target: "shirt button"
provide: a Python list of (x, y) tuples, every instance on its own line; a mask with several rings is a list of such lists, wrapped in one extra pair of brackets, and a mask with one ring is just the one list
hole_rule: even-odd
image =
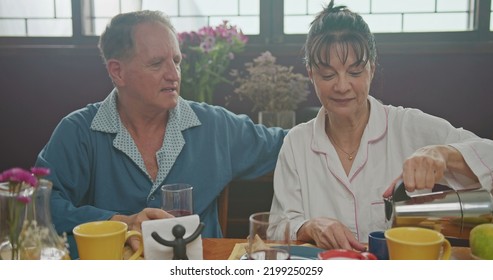
[(155, 200), (155, 196), (150, 196), (150, 200)]

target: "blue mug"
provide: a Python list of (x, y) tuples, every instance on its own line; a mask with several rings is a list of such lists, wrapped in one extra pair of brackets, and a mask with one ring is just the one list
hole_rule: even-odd
[(384, 231), (374, 231), (369, 234), (368, 241), (368, 248), (369, 252), (375, 255), (378, 259), (379, 260), (389, 260), (389, 256), (386, 239), (384, 233)]

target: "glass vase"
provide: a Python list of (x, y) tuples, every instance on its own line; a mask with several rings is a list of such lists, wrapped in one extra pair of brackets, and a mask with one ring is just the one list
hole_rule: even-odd
[(39, 179), (38, 185), (33, 195), (32, 201), (28, 206), (26, 220), (22, 234), (24, 238), (24, 250), (26, 253), (26, 259), (55, 260), (70, 259), (65, 239), (58, 235), (53, 225), (51, 216), (50, 199), (52, 188), (52, 182), (45, 179)]
[(291, 110), (284, 111), (259, 111), (259, 123), (264, 125), (268, 127), (280, 127), (285, 129), (289, 129), (295, 126), (295, 117), (296, 119), (295, 111)]
[(22, 255), (23, 247), (21, 234), (25, 220), (26, 211), (29, 204), (28, 202), (32, 197), (34, 189), (29, 186), (23, 186), (19, 192), (13, 192), (9, 187), (8, 183), (0, 183), (0, 259), (7, 260), (18, 260), (23, 258)]

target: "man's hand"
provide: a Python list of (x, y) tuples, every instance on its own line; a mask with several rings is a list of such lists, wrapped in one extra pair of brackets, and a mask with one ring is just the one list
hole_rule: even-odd
[[(173, 218), (174, 216), (161, 209), (157, 208), (145, 208), (140, 212), (136, 214), (128, 216), (122, 215), (114, 215), (110, 220), (120, 221), (125, 222), (128, 226), (128, 230), (135, 230), (141, 232), (141, 225), (143, 221), (168, 218)], [(141, 246), (139, 238), (134, 237), (130, 237), (127, 242), (131, 247), (135, 251)]]

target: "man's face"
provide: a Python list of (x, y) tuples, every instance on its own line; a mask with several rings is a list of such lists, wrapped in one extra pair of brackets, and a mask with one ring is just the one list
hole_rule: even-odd
[(178, 42), (175, 33), (167, 27), (160, 23), (143, 23), (136, 26), (134, 30), (134, 52), (131, 58), (121, 61), (122, 77), (121, 84), (117, 84), (120, 95), (124, 95), (126, 99), (131, 101), (133, 106), (144, 109), (148, 112), (168, 110), (173, 109), (178, 103), (179, 90), (181, 77), (180, 69), (181, 55)]

